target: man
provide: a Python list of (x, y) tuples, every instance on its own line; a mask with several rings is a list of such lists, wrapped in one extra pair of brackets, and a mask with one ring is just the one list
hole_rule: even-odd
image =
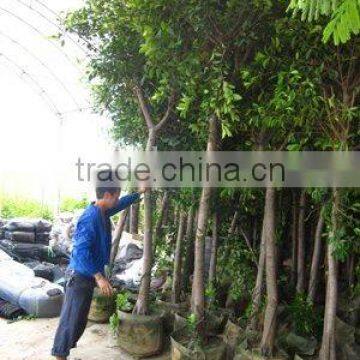
[(144, 190), (120, 198), (120, 188), (109, 186), (98, 186), (96, 190), (97, 201), (88, 206), (79, 219), (73, 238), (73, 248), (69, 267), (71, 275), (67, 283), (65, 298), (61, 313), (58, 327), (56, 333), (51, 354), (59, 360), (66, 360), (71, 348), (76, 347), (77, 342), (84, 332), (95, 285), (99, 287), (103, 295), (111, 296), (113, 290), (104, 273), (104, 267), (109, 263), (111, 247), (111, 228), (110, 217), (137, 201)]

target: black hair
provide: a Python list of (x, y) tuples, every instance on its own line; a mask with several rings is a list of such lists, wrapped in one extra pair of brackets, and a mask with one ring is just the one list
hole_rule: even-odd
[(111, 194), (112, 195), (116, 193), (116, 192), (120, 192), (120, 187), (116, 187), (110, 186), (103, 187), (99, 186), (100, 187), (96, 187), (96, 197), (98, 200), (103, 198), (105, 193), (107, 192)]
[(112, 195), (116, 193), (121, 191), (121, 189), (119, 185), (119, 181), (116, 173), (110, 169), (106, 169), (108, 170), (102, 170), (97, 172), (96, 177), (96, 197), (98, 200), (103, 198), (105, 193), (107, 192), (111, 194)]

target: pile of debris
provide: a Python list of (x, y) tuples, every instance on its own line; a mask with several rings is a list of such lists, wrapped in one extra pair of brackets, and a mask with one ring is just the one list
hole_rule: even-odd
[(36, 276), (40, 277), (63, 286), (65, 283), (65, 270), (69, 262), (69, 253), (49, 244), (52, 224), (46, 220), (42, 219), (22, 219), (20, 218), (7, 221), (2, 220), (1, 233), (4, 235), (5, 239), (0, 240), (0, 249), (6, 252), (12, 259), (21, 263), (33, 270)]
[(64, 252), (62, 253), (70, 254), (72, 250), (72, 239), (75, 229), (77, 223), (83, 211), (79, 210), (73, 214), (74, 213), (63, 213), (58, 216), (55, 220), (53, 226), (50, 236), (51, 240), (50, 241), (51, 246), (59, 251)]
[(42, 219), (25, 219), (19, 218), (17, 219), (13, 219), (5, 223), (2, 227), (2, 232), (4, 235), (5, 239), (12, 241), (26, 243), (33, 243), (49, 245), (50, 233), (52, 226), (52, 224), (46, 220)]
[[(52, 224), (44, 219), (12, 219), (7, 221), (0, 219), (0, 253), (5, 254), (0, 261), (0, 316), (17, 316), (22, 309), (28, 311), (36, 311), (35, 316), (56, 316), (60, 310), (58, 296), (62, 297), (66, 281), (65, 272), (69, 262), (73, 244), (72, 237), (78, 220), (82, 212), (72, 214), (61, 214)], [(110, 281), (114, 287), (123, 288), (136, 292), (140, 284), (143, 268), (143, 250), (142, 235), (133, 235), (127, 232), (123, 232), (111, 274)], [(167, 274), (161, 274), (162, 276), (152, 279), (151, 290), (159, 289), (165, 282)], [(19, 303), (19, 298), (22, 293), (32, 295), (24, 302)], [(15, 268), (21, 272), (17, 275), (13, 272)], [(45, 304), (39, 313), (40, 304)], [(13, 269), (11, 273), (6, 272), (9, 268)], [(48, 290), (55, 298), (47, 294)], [(11, 279), (3, 282), (3, 278)], [(38, 292), (35, 297), (35, 287)], [(51, 306), (54, 312), (49, 311)], [(29, 289), (33, 289), (32, 293)]]
[(58, 250), (49, 245), (52, 224), (44, 219), (20, 219), (0, 220), (0, 317), (13, 318), (24, 312), (40, 317), (50, 317), (59, 315), (64, 294), (63, 287), (65, 283), (65, 271), (69, 261), (69, 253)]
[[(35, 272), (28, 267), (14, 260), (7, 254), (0, 249), (0, 296), (3, 305), (2, 310), (7, 305), (4, 301), (24, 310), (26, 313), (31, 314), (37, 317), (54, 317), (60, 314), (64, 293), (63, 288), (43, 278), (35, 276)], [(9, 314), (3, 313), (3, 315), (7, 315), (14, 316), (14, 311)]]

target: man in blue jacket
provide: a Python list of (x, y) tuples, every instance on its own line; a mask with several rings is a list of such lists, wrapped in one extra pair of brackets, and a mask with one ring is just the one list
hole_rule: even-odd
[(103, 294), (110, 296), (113, 292), (111, 285), (105, 276), (104, 267), (109, 263), (111, 247), (111, 226), (110, 217), (129, 206), (134, 202), (138, 200), (140, 195), (144, 190), (119, 198), (120, 194), (120, 188), (110, 186), (106, 187), (101, 186), (96, 189), (97, 201), (89, 205), (79, 219), (73, 238), (73, 248), (69, 267), (71, 275), (67, 283), (65, 298), (61, 313), (58, 327), (56, 333), (51, 354), (59, 360), (65, 360), (70, 353), (70, 349), (76, 347), (77, 342), (84, 332), (95, 285), (99, 287)]

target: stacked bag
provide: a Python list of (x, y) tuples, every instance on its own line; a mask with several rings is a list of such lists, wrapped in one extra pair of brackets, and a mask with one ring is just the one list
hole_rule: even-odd
[(20, 263), (15, 261), (5, 252), (0, 249), (0, 298), (10, 303), (15, 306), (25, 310), (28, 314), (32, 314), (38, 317), (54, 317), (59, 316), (64, 296), (64, 292), (62, 286), (54, 284), (47, 280), (40, 277), (36, 277), (34, 271), (28, 267)]
[(6, 223), (5, 220), (4, 220), (0, 218), (0, 239), (3, 239), (5, 235), (5, 231), (4, 227)]
[(2, 226), (2, 230), (4, 234), (5, 239), (15, 242), (28, 243), (34, 243), (48, 245), (49, 241), (52, 224), (46, 220), (42, 219), (25, 219), (19, 218), (9, 220), (6, 224)]

